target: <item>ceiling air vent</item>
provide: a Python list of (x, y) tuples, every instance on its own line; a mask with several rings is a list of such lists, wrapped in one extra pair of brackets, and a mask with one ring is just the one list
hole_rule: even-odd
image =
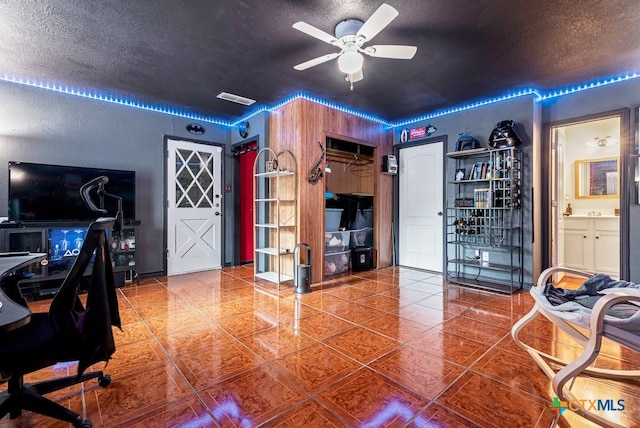
[(217, 98), (244, 105), (251, 105), (256, 102), (255, 100), (240, 96), (224, 92), (221, 92), (221, 93), (217, 95)]

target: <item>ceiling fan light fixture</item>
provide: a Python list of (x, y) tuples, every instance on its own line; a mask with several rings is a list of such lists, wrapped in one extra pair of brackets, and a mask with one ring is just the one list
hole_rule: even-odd
[(360, 71), (362, 68), (364, 58), (359, 52), (355, 51), (349, 51), (342, 54), (338, 59), (338, 65), (340, 70), (344, 73), (348, 74), (352, 74)]

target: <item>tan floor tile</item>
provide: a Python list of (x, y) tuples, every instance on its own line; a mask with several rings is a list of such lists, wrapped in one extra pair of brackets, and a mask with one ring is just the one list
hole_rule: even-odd
[(332, 315), (324, 313), (318, 313), (318, 314), (305, 318), (301, 319), (299, 323), (299, 329), (304, 333), (318, 340), (322, 340), (329, 337), (353, 327), (354, 324), (340, 319)]
[(442, 330), (447, 333), (469, 338), (477, 341), (484, 342), (490, 341), (494, 343), (499, 340), (509, 332), (509, 328), (492, 325), (468, 318), (459, 315), (442, 323)]
[(377, 310), (368, 306), (360, 304), (356, 302), (348, 302), (343, 305), (333, 308), (327, 312), (346, 320), (355, 324), (361, 324), (371, 319), (385, 314), (385, 312)]
[(201, 396), (216, 420), (223, 426), (256, 426), (274, 417), (298, 403), (308, 398), (301, 390), (272, 368), (266, 364), (254, 368), (248, 372), (224, 381), (201, 392)]
[(179, 331), (164, 335), (158, 337), (158, 340), (170, 357), (174, 359), (197, 353), (214, 348), (225, 342), (233, 341), (234, 339), (221, 328), (214, 324), (210, 323), (195, 325), (192, 329)]
[(172, 426), (180, 426), (198, 428), (205, 428), (215, 426), (214, 420), (200, 401), (194, 396), (171, 401), (162, 406), (156, 407), (151, 411), (120, 424), (121, 427), (134, 428), (164, 428)]
[(446, 333), (442, 328), (442, 326), (438, 326), (423, 333), (408, 341), (407, 345), (443, 359), (465, 367), (470, 365), (489, 349), (490, 345), (486, 342), (481, 342), (465, 337)]
[(245, 313), (226, 318), (219, 319), (215, 322), (228, 333), (234, 337), (239, 338), (247, 335), (254, 334), (258, 332), (278, 325), (278, 319), (265, 317), (255, 312), (247, 312)]
[(154, 335), (159, 336), (177, 332), (184, 330), (193, 328), (202, 325), (207, 324), (211, 321), (197, 310), (188, 310), (186, 311), (180, 312), (164, 317), (150, 318), (146, 320), (146, 324), (149, 329)]
[(535, 426), (543, 411), (548, 408), (548, 401), (530, 396), (517, 389), (487, 377), (471, 372), (467, 372), (459, 379), (436, 400), (437, 403), (451, 409), (465, 418), (483, 426), (525, 427)]
[(386, 377), (366, 367), (357, 371), (316, 396), (318, 401), (352, 426), (399, 427), (403, 426), (413, 418), (428, 403), (427, 399), (394, 382)]
[(400, 384), (410, 388), (426, 398), (433, 399), (455, 380), (459, 376), (464, 372), (465, 368), (410, 347), (402, 346), (373, 362), (368, 366)]
[(282, 414), (276, 418), (268, 422), (267, 426), (275, 428), (304, 427), (325, 428), (340, 428), (345, 426), (345, 422), (338, 418), (316, 401), (310, 399), (298, 405), (294, 408)]
[[(548, 381), (528, 353), (517, 346), (509, 334), (510, 327), (533, 307), (532, 297), (524, 291), (509, 296), (447, 283), (440, 274), (395, 267), (343, 275), (315, 285), (311, 294), (296, 294), (289, 284), (279, 289), (272, 283), (253, 280), (253, 265), (239, 267), (167, 277), (147, 278), (117, 289), (123, 331), (114, 330), (117, 349), (108, 365), (96, 364), (90, 369), (102, 369), (114, 379), (105, 390), (94, 381), (84, 382), (87, 412), (95, 427), (164, 426), (310, 426), (317, 427), (398, 426), (415, 428), (426, 426), (520, 426), (549, 427), (558, 411), (549, 407), (553, 397)], [(572, 390), (583, 399), (625, 399), (625, 411), (605, 413), (621, 425), (632, 426), (640, 419), (640, 391), (638, 382), (618, 381), (579, 377)], [(540, 316), (520, 334), (523, 341), (571, 361), (582, 352), (568, 336)], [(640, 356), (607, 341), (596, 363), (605, 368), (638, 368)], [(0, 419), (0, 427), (68, 427), (65, 423), (25, 411), (19, 419)], [(83, 411), (79, 384), (47, 395), (77, 412)], [(27, 375), (27, 382), (74, 374), (77, 363), (64, 363)], [(562, 428), (596, 426), (567, 410), (557, 425)], [(33, 302), (34, 307), (47, 311), (51, 299)]]
[(519, 316), (511, 313), (481, 305), (476, 305), (459, 314), (462, 316), (476, 321), (480, 321), (492, 325), (502, 327), (507, 330), (510, 330), (512, 326), (519, 318)]
[(382, 293), (384, 295), (398, 299), (400, 307), (404, 307), (421, 301), (436, 293), (425, 291), (420, 291), (410, 288), (412, 284), (409, 286), (402, 287), (395, 289)]
[(384, 294), (378, 294), (359, 300), (358, 303), (364, 305), (369, 306), (378, 310), (386, 312), (394, 312), (398, 310), (401, 306), (399, 300), (383, 293)]
[(163, 407), (174, 401), (189, 397), (193, 394), (190, 387), (173, 365), (168, 364), (143, 371), (139, 371), (123, 377), (113, 376), (111, 384), (106, 388), (96, 388), (85, 394), (90, 417), (94, 424), (100, 423), (104, 426), (116, 426), (121, 423), (126, 425), (129, 421), (139, 416)]
[(483, 426), (468, 420), (448, 409), (435, 403), (434, 403), (430, 405), (405, 427), (408, 428), (441, 427), (472, 428), (479, 428)]
[(442, 293), (438, 293), (420, 301), (416, 304), (440, 310), (444, 313), (444, 318), (449, 319), (468, 310), (471, 305), (467, 302), (452, 300), (447, 299)]
[(147, 327), (144, 322), (141, 321), (137, 322), (124, 325), (122, 330), (116, 327), (112, 328), (116, 346), (119, 347), (138, 342), (150, 339), (152, 338), (152, 334)]
[(527, 393), (541, 398), (547, 400), (553, 393), (551, 382), (533, 361), (531, 357), (515, 354), (497, 347), (490, 350), (477, 362), (470, 368), (485, 376), (490, 377), (501, 382), (509, 384)]
[(238, 342), (232, 341), (230, 342), (223, 342), (208, 350), (194, 354), (190, 354), (182, 358), (176, 359), (176, 365), (183, 374), (189, 383), (198, 391), (200, 391), (225, 380), (238, 374), (249, 370), (263, 363), (265, 361)]
[(307, 347), (278, 359), (273, 364), (285, 373), (295, 382), (310, 394), (314, 394), (351, 373), (361, 367), (362, 365), (328, 346), (321, 343), (315, 343), (314, 345)]
[(443, 323), (449, 319), (443, 311), (425, 306), (421, 305), (418, 303), (413, 303), (402, 307), (393, 313), (405, 319), (414, 320), (431, 326), (435, 326)]
[(375, 331), (399, 342), (405, 342), (432, 328), (427, 324), (425, 324), (418, 321), (413, 321), (390, 314), (385, 314), (377, 318), (374, 318), (363, 323), (362, 326)]
[(217, 303), (203, 303), (205, 304), (198, 303), (197, 308), (203, 315), (214, 321), (225, 318), (227, 318), (242, 314), (248, 313), (253, 311), (253, 298), (243, 298), (223, 303), (225, 304)]
[(125, 346), (118, 347), (109, 362), (106, 370), (114, 379), (121, 376), (159, 366), (163, 366), (169, 360), (161, 346), (153, 339), (143, 341), (129, 344)]
[(349, 301), (346, 299), (342, 298), (329, 294), (325, 292), (313, 292), (309, 294), (302, 294), (296, 295), (296, 299), (309, 306), (321, 311), (325, 311), (335, 307), (343, 305)]
[(367, 297), (376, 293), (373, 290), (369, 290), (363, 287), (357, 287), (355, 283), (353, 286), (341, 287), (337, 287), (332, 289), (326, 290), (326, 293), (338, 297), (345, 299), (349, 301), (353, 301)]
[(323, 342), (365, 365), (395, 348), (400, 344), (397, 341), (367, 329), (360, 327), (355, 327), (345, 331), (324, 340)]
[(311, 337), (291, 326), (282, 324), (277, 326), (239, 339), (242, 343), (266, 360), (272, 360), (314, 344), (316, 341)]

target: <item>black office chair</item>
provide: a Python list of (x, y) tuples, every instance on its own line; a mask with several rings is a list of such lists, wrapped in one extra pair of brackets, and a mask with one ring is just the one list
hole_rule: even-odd
[[(9, 377), (7, 390), (0, 394), (0, 420), (8, 413), (11, 419), (19, 417), (23, 409), (73, 423), (74, 427), (91, 428), (91, 421), (72, 411), (42, 396), (43, 395), (96, 377), (100, 386), (105, 387), (110, 384), (111, 378), (101, 371), (85, 373), (86, 369), (93, 364), (108, 361), (115, 350), (112, 326), (121, 327), (114, 281), (113, 271), (106, 232), (114, 227), (115, 218), (100, 218), (91, 224), (77, 259), (53, 299), (48, 313), (34, 313), (27, 325), (0, 336), (0, 373)], [(78, 361), (77, 375), (30, 384), (23, 383), (24, 375), (58, 363)], [(86, 298), (86, 306), (79, 300), (79, 295), (83, 274), (93, 259), (93, 267)]]

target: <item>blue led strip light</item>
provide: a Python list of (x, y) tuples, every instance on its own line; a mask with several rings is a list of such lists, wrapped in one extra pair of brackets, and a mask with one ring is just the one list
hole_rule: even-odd
[(456, 107), (429, 114), (416, 118), (394, 123), (393, 127), (400, 127), (446, 115), (478, 107), (532, 94), (536, 96), (536, 101), (541, 101), (600, 87), (633, 79), (640, 77), (640, 73), (634, 73), (626, 75), (595, 81), (585, 84), (547, 92), (543, 93), (536, 89), (526, 89), (503, 96)]
[(528, 88), (506, 94), (501, 96), (474, 102), (434, 112), (415, 118), (393, 123), (381, 119), (375, 116), (333, 103), (305, 93), (297, 93), (270, 107), (261, 107), (234, 122), (225, 121), (192, 113), (174, 108), (157, 106), (143, 103), (130, 99), (89, 91), (80, 90), (61, 85), (49, 84), (7, 76), (0, 76), (0, 81), (4, 81), (53, 91), (96, 100), (190, 119), (229, 127), (233, 127), (263, 112), (270, 112), (276, 110), (289, 103), (298, 99), (303, 99), (375, 122), (390, 128), (402, 127), (413, 123), (420, 122), (443, 116), (524, 96), (535, 95), (537, 101), (541, 101), (621, 82), (634, 79), (640, 77), (640, 72), (592, 82), (585, 84), (542, 93), (534, 88)]
[(416, 118), (394, 123), (392, 127), (401, 127), (406, 125), (431, 119), (479, 107), (500, 102), (507, 100), (530, 95), (536, 95), (538, 100), (542, 99), (542, 97), (536, 89), (523, 89), (523, 90), (498, 97), (479, 101), (459, 106), (450, 108), (432, 113)]
[(0, 80), (23, 85), (81, 97), (144, 110), (166, 114), (174, 116), (186, 118), (202, 122), (210, 123), (225, 126), (232, 126), (230, 122), (212, 118), (169, 107), (156, 106), (139, 102), (134, 100), (97, 92), (80, 90), (61, 85), (43, 83), (30, 80), (11, 77), (6, 76), (0, 76)]
[(389, 127), (393, 127), (390, 123), (372, 115), (365, 113), (343, 106), (339, 105), (305, 93), (297, 93), (268, 108), (264, 108), (247, 116), (246, 116), (232, 124), (232, 127), (252, 117), (261, 112), (266, 111), (270, 112), (276, 110), (293, 101), (300, 99), (305, 99), (312, 102), (337, 110), (357, 116)]
[(577, 86), (549, 92), (541, 96), (541, 99), (544, 100), (552, 98), (555, 98), (566, 95), (608, 85), (634, 79), (640, 77), (640, 73), (633, 73), (622, 76), (620, 76), (593, 82)]

